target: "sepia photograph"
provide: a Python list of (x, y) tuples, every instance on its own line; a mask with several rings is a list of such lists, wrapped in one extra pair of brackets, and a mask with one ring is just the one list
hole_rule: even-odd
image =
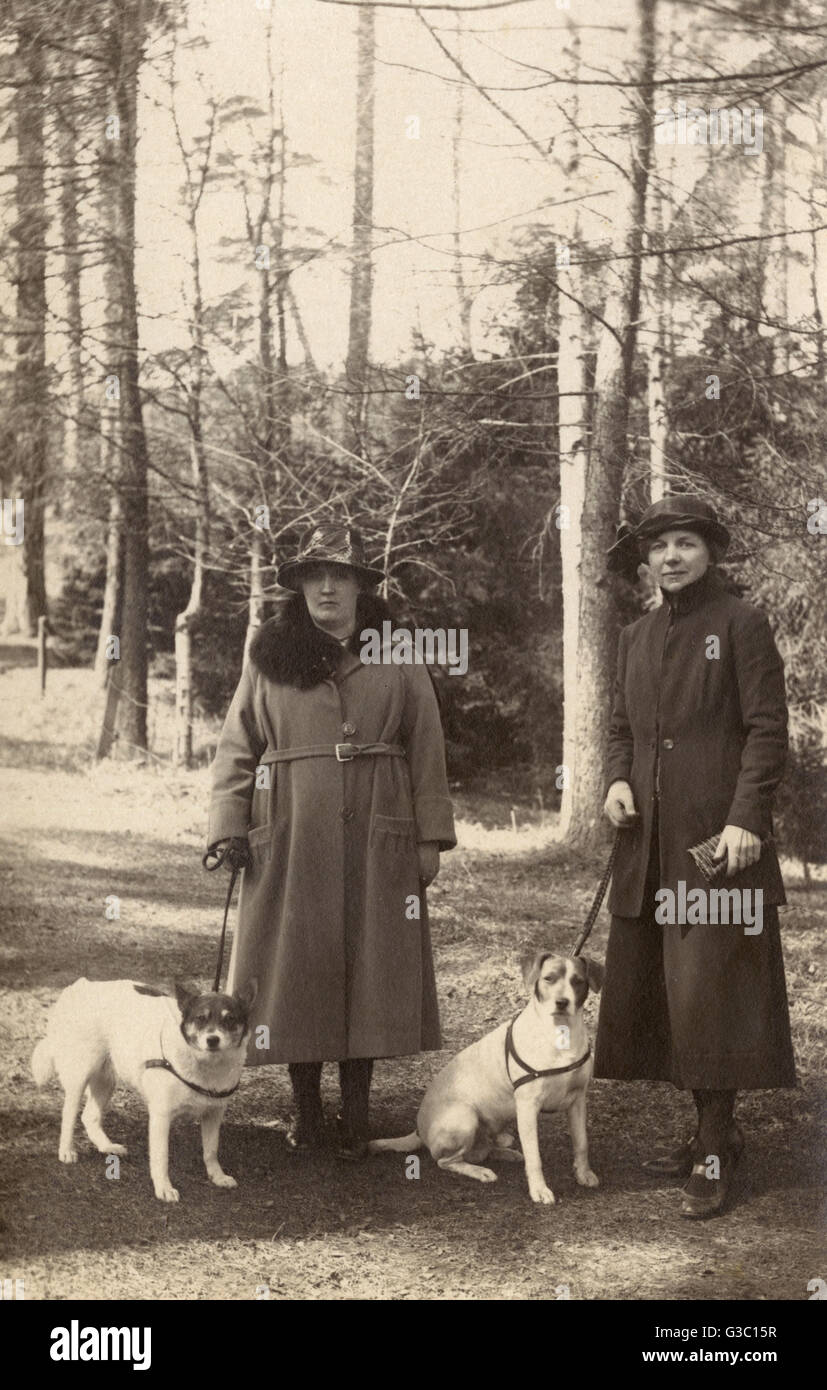
[[(48, 1306), (43, 1363), (119, 1361), (138, 1371), (170, 1363), (150, 1334), (171, 1306), (255, 1302), (538, 1302), (639, 1311), (622, 1344), (628, 1363), (788, 1364), (793, 1349), (774, 1308), (827, 1299), (824, 1199), (827, 856), (827, 11), (815, 0), (6, 0), (0, 11), (0, 1298)], [(238, 1310), (238, 1331), (271, 1322)]]

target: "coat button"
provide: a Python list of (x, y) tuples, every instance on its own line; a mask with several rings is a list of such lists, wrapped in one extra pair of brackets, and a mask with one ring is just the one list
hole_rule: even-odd
[(350, 808), (342, 808), (340, 814), (342, 820), (346, 822), (351, 820), (356, 812)]
[(357, 733), (356, 726), (349, 722), (342, 723), (342, 733), (349, 738)]
[(674, 742), (672, 739), (666, 738), (663, 741), (663, 745), (664, 749), (669, 750), (674, 749)]

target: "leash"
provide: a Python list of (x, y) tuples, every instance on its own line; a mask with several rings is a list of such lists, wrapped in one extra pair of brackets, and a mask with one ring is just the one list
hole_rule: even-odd
[[(234, 862), (231, 872), (230, 880), (225, 904), (223, 920), (219, 944), (213, 992), (218, 993), (222, 970), (228, 915), (234, 889), (240, 866)], [(202, 866), (209, 871), (214, 871), (223, 865), (231, 846), (229, 839), (220, 849), (210, 849), (202, 856)]]
[(608, 861), (582, 930), (571, 952), (571, 957), (577, 957), (581, 952), (592, 930), (605, 895), (613, 870), (620, 842), (622, 831), (617, 829)]

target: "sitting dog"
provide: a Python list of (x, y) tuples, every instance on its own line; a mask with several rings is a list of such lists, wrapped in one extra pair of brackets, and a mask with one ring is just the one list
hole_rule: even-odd
[[(534, 1202), (549, 1204), (556, 1200), (544, 1177), (538, 1143), (539, 1112), (567, 1109), (573, 1146), (575, 1179), (583, 1186), (595, 1187), (599, 1180), (589, 1167), (586, 1122), (586, 1094), (593, 1066), (582, 1010), (590, 986), (598, 992), (602, 984), (603, 967), (582, 957), (564, 958), (544, 950), (524, 965), (523, 973), (530, 1000), (522, 1012), (459, 1053), (437, 1075), (427, 1089), (418, 1113), (416, 1131), (402, 1138), (373, 1140), (368, 1147), (373, 1152), (388, 1150), (409, 1152), (425, 1145), (441, 1168), (485, 1182), (496, 1181), (496, 1173), (480, 1164), (488, 1155), (525, 1162), (530, 1196)], [(515, 1138), (510, 1127), (515, 1117), (523, 1155), (511, 1150)]]
[(176, 983), (176, 1000), (150, 987), (130, 981), (92, 982), (82, 977), (62, 992), (50, 1014), (45, 1038), (35, 1046), (31, 1067), (38, 1086), (45, 1084), (56, 1071), (64, 1091), (58, 1159), (65, 1164), (78, 1161), (73, 1136), (82, 1097), (88, 1093), (81, 1120), (89, 1138), (99, 1152), (123, 1157), (127, 1148), (109, 1140), (102, 1126), (103, 1115), (119, 1079), (143, 1096), (148, 1109), (150, 1173), (157, 1199), (176, 1202), (180, 1195), (170, 1182), (168, 1151), (170, 1123), (178, 1114), (189, 1113), (200, 1117), (204, 1160), (208, 1176), (218, 1187), (235, 1188), (236, 1180), (222, 1171), (217, 1155), (219, 1132), (228, 1098), (238, 1087), (245, 1058), (249, 1013), (256, 991), (255, 981), (237, 996), (214, 993), (201, 995)]

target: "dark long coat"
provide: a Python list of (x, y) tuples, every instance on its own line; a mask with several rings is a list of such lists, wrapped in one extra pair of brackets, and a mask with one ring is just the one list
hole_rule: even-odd
[(774, 844), (764, 848), (759, 863), (719, 886), (763, 891), (763, 931), (748, 935), (736, 924), (656, 925), (654, 889), (709, 888), (687, 849), (733, 824), (764, 838), (772, 832), (772, 802), (784, 768), (787, 744), (787, 715), (782, 662), (763, 612), (729, 592), (714, 568), (704, 576), (621, 632), (617, 678), (610, 734), (608, 783), (625, 779), (632, 786), (640, 823), (622, 832), (609, 901), (612, 920), (596, 1049), (595, 1076), (664, 1079), (686, 1088), (733, 1089), (795, 1085), (777, 907), (786, 901)]
[[(265, 624), (254, 642), (220, 736), (214, 766), (208, 844), (229, 836), (248, 836), (254, 863), (243, 875), (228, 986), (234, 988), (257, 978), (248, 1064), (315, 1061), (408, 1054), (441, 1046), (425, 894), (419, 879), (417, 841), (437, 841), (444, 850), (455, 845), (439, 711), (429, 674), (422, 665), (364, 665), (357, 654), (362, 626), (380, 627), (388, 611), (376, 598), (360, 597), (355, 638), (349, 651), (311, 625), (302, 596), (291, 599), (282, 617)], [(286, 757), (293, 750), (347, 743), (400, 745), (405, 756), (361, 756), (346, 762), (331, 756)]]

